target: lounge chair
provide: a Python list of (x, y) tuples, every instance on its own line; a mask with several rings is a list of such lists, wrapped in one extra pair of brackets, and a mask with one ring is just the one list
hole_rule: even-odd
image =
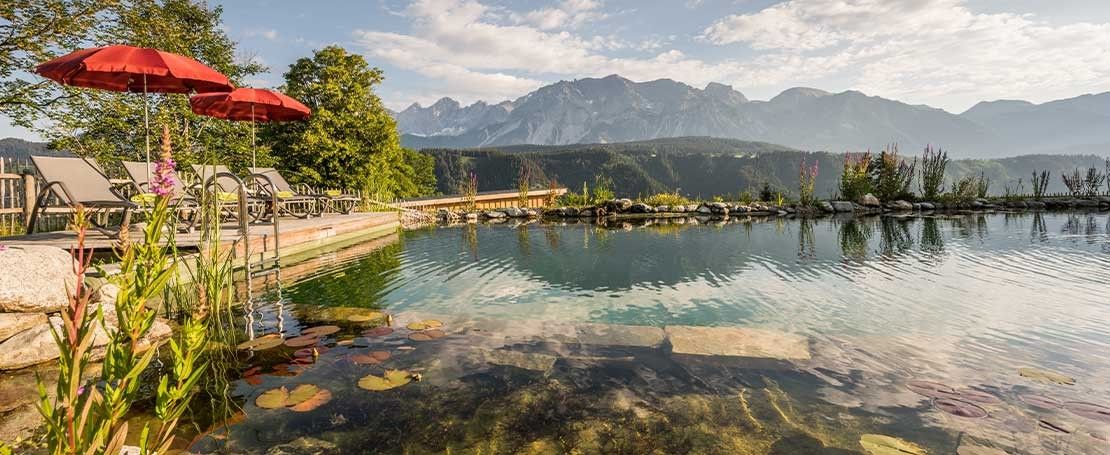
[(316, 214), (321, 214), (329, 210), (334, 210), (339, 213), (348, 214), (354, 209), (361, 200), (359, 197), (335, 191), (316, 192), (307, 185), (301, 184), (294, 187), (274, 168), (248, 168), (252, 175), (263, 189), (270, 188), (275, 190), (277, 196), (281, 199), (299, 198), (301, 200), (308, 198), (315, 199), (317, 207)]
[(297, 192), (274, 168), (247, 168), (251, 174), (250, 178), (262, 197), (268, 197), (276, 207), (274, 211), (278, 216), (289, 215), (298, 218), (307, 218), (320, 213), (318, 209), (321, 203), (320, 198), (316, 195), (307, 193), (303, 187)]
[(36, 196), (35, 203), (28, 225), (28, 234), (33, 233), (39, 216), (45, 209), (52, 191), (62, 203), (69, 207), (83, 206), (88, 209), (105, 211), (122, 210), (122, 217), (119, 228), (112, 230), (100, 225), (94, 226), (114, 237), (118, 237), (120, 232), (129, 225), (131, 212), (138, 207), (114, 187), (107, 176), (101, 172), (95, 162), (81, 158), (61, 157), (32, 156), (31, 160), (46, 183)]
[(241, 187), (247, 198), (243, 201), (247, 212), (244, 217), (250, 222), (258, 221), (264, 213), (264, 201), (253, 194), (242, 180), (223, 165), (204, 165), (192, 164), (192, 169), (199, 178), (201, 190), (211, 193), (223, 207), (222, 212), (226, 215), (238, 218), (238, 211), (231, 208), (239, 205), (239, 191)]
[[(184, 230), (188, 232), (192, 230), (197, 220), (196, 216), (199, 205), (196, 199), (186, 187), (180, 177), (175, 174), (173, 192), (170, 203), (175, 208), (178, 215), (178, 220)], [(121, 161), (123, 166), (137, 192), (131, 196), (131, 201), (143, 205), (150, 205), (156, 196), (150, 192), (150, 184), (149, 179), (153, 171), (153, 165), (143, 162)]]

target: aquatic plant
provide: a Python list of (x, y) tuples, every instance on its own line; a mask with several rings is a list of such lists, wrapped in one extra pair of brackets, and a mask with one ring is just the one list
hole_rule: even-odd
[(844, 158), (842, 172), (839, 184), (839, 196), (844, 199), (851, 200), (856, 200), (865, 195), (872, 192), (871, 168), (872, 163), (870, 151), (865, 153), (854, 155), (850, 153), (845, 153)]
[(405, 385), (416, 379), (416, 375), (403, 370), (387, 370), (383, 376), (367, 375), (359, 380), (358, 385), (360, 388), (371, 391), (385, 391)]
[(1032, 173), (1032, 189), (1034, 198), (1040, 200), (1045, 196), (1050, 175), (1050, 171), (1044, 170), (1037, 172), (1035, 169)]
[(921, 193), (924, 199), (932, 201), (937, 199), (944, 191), (943, 184), (946, 167), (949, 162), (946, 152), (939, 148), (935, 150), (930, 146), (926, 146), (921, 157), (921, 164), (919, 182)]
[(953, 398), (935, 398), (933, 402), (934, 407), (946, 413), (960, 417), (975, 418), (982, 418), (988, 415), (987, 411), (975, 404), (965, 401)]
[(1012, 187), (1010, 183), (1004, 184), (1004, 189), (1003, 198), (1009, 200), (1017, 199), (1024, 196), (1024, 183), (1022, 178), (1019, 178)]
[(979, 176), (972, 175), (962, 177), (954, 181), (949, 191), (941, 198), (947, 202), (968, 202), (973, 200), (978, 196), (980, 187)]
[(464, 209), (468, 211), (473, 211), (477, 209), (476, 200), (478, 189), (477, 175), (471, 171), (467, 178), (461, 180), (458, 184), (458, 192), (462, 198)]
[(668, 192), (657, 193), (641, 199), (640, 202), (653, 207), (662, 206), (674, 206), (690, 204), (691, 202), (689, 199), (681, 195), (677, 191), (672, 193)]
[(860, 444), (870, 455), (925, 455), (928, 453), (924, 449), (917, 445), (900, 439), (884, 435), (874, 434), (866, 434), (860, 437)]
[(1039, 382), (1048, 384), (1069, 385), (1074, 385), (1076, 382), (1074, 378), (1056, 372), (1034, 368), (1020, 368), (1018, 372), (1020, 376)]
[(1075, 168), (1071, 174), (1062, 174), (1061, 177), (1070, 194), (1077, 197), (1083, 194), (1084, 190), (1084, 180), (1083, 176), (1078, 168)]
[(1090, 167), (1083, 181), (1083, 193), (1087, 196), (1096, 196), (1099, 192), (1104, 181), (1107, 181), (1107, 175), (1100, 171), (1094, 167)]
[(899, 157), (897, 144), (887, 146), (874, 160), (870, 167), (872, 189), (876, 196), (882, 200), (912, 199), (913, 195), (910, 189), (916, 165), (916, 158), (909, 163)]
[(544, 203), (545, 207), (551, 207), (555, 206), (558, 198), (557, 190), (559, 189), (559, 185), (556, 179), (550, 178), (547, 182), (548, 195), (547, 193)]
[(531, 169), (528, 165), (527, 161), (521, 159), (520, 167), (518, 172), (517, 181), (518, 199), (517, 203), (520, 208), (528, 207), (529, 203), (529, 192), (531, 185)]
[[(69, 305), (63, 311), (62, 331), (51, 330), (60, 353), (60, 367), (55, 397), (51, 398), (41, 378), (39, 382), (39, 410), (46, 422), (48, 448), (55, 454), (100, 453), (118, 453), (128, 434), (128, 423), (123, 419), (140, 393), (140, 375), (147, 369), (157, 352), (147, 337), (155, 322), (156, 312), (147, 304), (161, 295), (174, 272), (176, 263), (170, 252), (161, 246), (164, 232), (171, 217), (169, 193), (157, 197), (144, 229), (142, 242), (131, 242), (125, 227), (117, 251), (120, 271), (108, 280), (119, 289), (113, 306), (116, 324), (106, 324), (110, 319), (103, 304), (90, 313), (91, 292), (83, 283), (92, 255), (83, 248), (89, 223), (85, 211), (79, 207), (73, 221), (79, 235), (74, 270), (77, 279), (75, 287), (69, 290)], [(179, 330), (179, 338), (170, 340), (172, 367), (169, 374), (159, 376), (155, 397), (154, 416), (158, 423), (152, 435), (150, 424), (145, 424), (140, 433), (139, 444), (141, 453), (164, 453), (173, 441), (173, 432), (194, 393), (194, 387), (208, 365), (200, 357), (207, 340), (203, 321), (205, 314), (201, 312), (186, 316)], [(94, 320), (108, 336), (103, 364), (97, 381), (85, 384), (81, 382), (88, 372), (89, 350), (95, 335)], [(168, 129), (163, 128), (163, 165), (172, 168)]]
[(807, 206), (811, 205), (814, 201), (814, 194), (816, 181), (819, 170), (819, 160), (814, 160), (813, 165), (807, 167), (804, 157), (799, 164), (799, 199), (801, 204)]

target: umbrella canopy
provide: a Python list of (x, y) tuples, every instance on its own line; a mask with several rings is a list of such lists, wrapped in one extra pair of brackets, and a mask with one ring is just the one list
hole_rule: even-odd
[(279, 92), (266, 89), (244, 88), (239, 88), (227, 93), (209, 93), (196, 95), (190, 98), (190, 106), (194, 113), (232, 121), (271, 122), (306, 120), (311, 114), (311, 110), (303, 104)]
[(190, 93), (224, 92), (234, 89), (228, 77), (209, 67), (191, 58), (150, 48), (141, 48), (124, 45), (114, 45), (75, 51), (37, 66), (34, 72), (66, 85), (117, 91), (161, 93)]

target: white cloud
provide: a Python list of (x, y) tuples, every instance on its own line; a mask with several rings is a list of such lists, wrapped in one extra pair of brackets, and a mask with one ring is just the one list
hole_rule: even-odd
[(244, 30), (243, 35), (247, 37), (260, 37), (272, 41), (276, 41), (279, 36), (278, 32), (274, 29), (270, 28), (253, 28)]
[(550, 30), (568, 27), (576, 27), (584, 23), (603, 19), (608, 16), (600, 11), (602, 4), (597, 0), (564, 0), (558, 6), (539, 9), (524, 14), (518, 21), (536, 26), (542, 30)]
[(848, 78), (857, 89), (889, 97), (906, 97), (923, 101), (965, 107), (976, 100), (1006, 97), (1031, 97), (1043, 99), (1075, 95), (1086, 90), (1105, 90), (1110, 67), (1110, 24), (1079, 23), (1055, 25), (1039, 20), (1034, 16), (1012, 13), (975, 13), (961, 0), (790, 0), (750, 14), (729, 15), (704, 30), (703, 38), (718, 45), (741, 43), (761, 52), (761, 59), (788, 62), (805, 67), (810, 75)]

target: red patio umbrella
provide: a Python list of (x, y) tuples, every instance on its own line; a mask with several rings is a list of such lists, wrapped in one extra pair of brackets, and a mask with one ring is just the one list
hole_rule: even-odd
[(177, 93), (227, 91), (234, 89), (228, 77), (191, 58), (155, 49), (121, 45), (112, 45), (75, 51), (39, 65), (35, 69), (36, 73), (65, 85), (125, 92), (142, 92), (144, 96), (144, 125), (146, 129), (146, 157), (149, 171), (149, 118), (147, 93)]
[(230, 92), (198, 94), (190, 98), (190, 106), (194, 113), (227, 120), (252, 122), (251, 132), (252, 146), (252, 167), (257, 167), (255, 152), (255, 123), (260, 122), (290, 121), (305, 120), (312, 114), (308, 107), (294, 99), (279, 92), (267, 89), (239, 88)]

